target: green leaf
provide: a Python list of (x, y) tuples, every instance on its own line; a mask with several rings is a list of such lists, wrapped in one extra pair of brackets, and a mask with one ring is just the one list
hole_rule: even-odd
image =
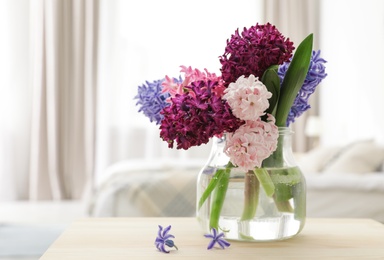
[(277, 67), (278, 66), (274, 66), (269, 68), (264, 72), (264, 73), (261, 80), (268, 90), (268, 91), (272, 93), (272, 97), (269, 100), (269, 107), (266, 111), (266, 112), (275, 116), (275, 108), (276, 108), (280, 93), (280, 80), (278, 75), (276, 71)]
[(280, 127), (285, 127), (287, 118), (290, 110), (297, 95), (303, 84), (307, 74), (309, 68), (312, 52), (313, 38), (313, 34), (310, 34), (301, 42), (296, 51), (294, 55), (284, 78), (282, 84), (280, 92), (280, 97), (276, 113), (276, 125)]

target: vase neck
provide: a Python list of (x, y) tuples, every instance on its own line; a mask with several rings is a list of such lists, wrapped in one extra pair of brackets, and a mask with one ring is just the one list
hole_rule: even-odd
[(263, 167), (292, 167), (297, 166), (297, 165), (294, 159), (292, 148), (292, 141), (293, 131), (288, 127), (279, 127), (279, 134), (278, 141), (276, 149), (268, 158), (263, 161)]

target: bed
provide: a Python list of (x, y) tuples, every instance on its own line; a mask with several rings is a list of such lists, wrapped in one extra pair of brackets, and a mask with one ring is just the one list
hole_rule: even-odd
[[(362, 141), (340, 147), (321, 147), (313, 150), (299, 157), (298, 163), (305, 176), (307, 184), (307, 217), (371, 218), (384, 223), (384, 149), (372, 141)], [(128, 160), (114, 164), (105, 171), (104, 177), (96, 186), (89, 202), (89, 214), (94, 217), (190, 217), (195, 215), (196, 191), (197, 175), (205, 162), (201, 160), (189, 161), (167, 160), (153, 160), (149, 162), (137, 160), (132, 161)]]

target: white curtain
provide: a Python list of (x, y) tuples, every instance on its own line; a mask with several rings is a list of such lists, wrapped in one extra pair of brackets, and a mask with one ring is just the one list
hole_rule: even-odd
[(0, 8), (5, 24), (1, 23), (7, 33), (0, 43), (5, 43), (0, 49), (3, 54), (1, 68), (6, 74), (1, 76), (2, 84), (1, 100), (0, 165), (0, 200), (28, 199), (35, 200), (49, 200), (78, 199), (82, 197), (85, 189), (91, 180), (94, 165), (95, 113), (95, 102), (97, 86), (96, 74), (97, 56), (97, 32), (98, 0), (60, 0), (56, 1), (46, 0), (18, 0), (2, 2)]
[(31, 81), (33, 90), (30, 166), (30, 186), (29, 195), (30, 199), (78, 199), (82, 197), (85, 187), (91, 179), (93, 170), (94, 150), (95, 114), (95, 101), (97, 86), (96, 78), (97, 50), (97, 1), (91, 0), (65, 0), (60, 1), (40, 0), (33, 0), (31, 9), (32, 77)]

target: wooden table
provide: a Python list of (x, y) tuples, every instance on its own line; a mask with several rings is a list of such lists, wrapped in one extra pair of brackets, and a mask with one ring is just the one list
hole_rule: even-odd
[[(299, 235), (290, 239), (277, 242), (237, 242), (231, 241), (231, 246), (224, 250), (217, 248), (206, 250), (209, 240), (205, 238), (195, 218), (89, 218), (76, 221), (56, 240), (40, 259), (44, 260), (77, 259), (81, 260), (150, 259), (230, 259), (345, 259), (384, 259), (384, 224), (368, 219), (307, 219), (306, 225)], [(167, 226), (172, 224), (171, 234), (175, 235), (174, 243), (179, 247), (178, 251), (172, 248), (169, 254), (159, 252), (154, 245), (154, 241), (157, 235), (158, 225)]]

